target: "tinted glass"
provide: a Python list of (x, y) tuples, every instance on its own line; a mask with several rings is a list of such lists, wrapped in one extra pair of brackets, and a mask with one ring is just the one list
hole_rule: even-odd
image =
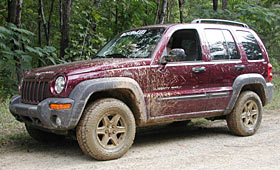
[(151, 55), (158, 42), (162, 35), (165, 29), (166, 28), (153, 28), (149, 29), (144, 29), (136, 30), (125, 32), (116, 37), (103, 47), (101, 51), (97, 54), (95, 58), (147, 58), (151, 57)]
[(210, 29), (206, 29), (205, 31), (210, 51), (210, 55), (212, 60), (223, 60), (236, 59), (240, 59), (240, 56), (238, 52), (236, 44), (231, 34), (228, 30), (220, 30)]
[(240, 56), (238, 51), (237, 48), (236, 44), (231, 33), (227, 30), (223, 30), (223, 32), (227, 45), (227, 50), (229, 57), (229, 59), (240, 59)]
[(212, 60), (216, 60), (227, 59), (229, 58), (227, 54), (226, 45), (227, 47), (226, 42), (224, 36), (221, 30), (207, 29), (205, 31), (208, 42), (208, 43), (210, 50), (210, 55)]
[(248, 59), (249, 60), (258, 60), (263, 59), (262, 52), (254, 36), (250, 32), (244, 31), (237, 31), (238, 37), (242, 44)]

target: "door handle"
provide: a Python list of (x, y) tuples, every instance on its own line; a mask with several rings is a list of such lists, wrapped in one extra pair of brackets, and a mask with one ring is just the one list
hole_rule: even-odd
[(236, 65), (234, 66), (236, 71), (242, 71), (245, 67), (245, 65)]
[(206, 67), (193, 67), (192, 70), (192, 72), (197, 73), (201, 73), (206, 71)]

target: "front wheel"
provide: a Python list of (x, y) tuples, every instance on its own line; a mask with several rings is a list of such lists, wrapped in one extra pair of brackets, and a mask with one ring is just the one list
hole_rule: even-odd
[(259, 97), (255, 92), (249, 91), (245, 91), (240, 94), (240, 95), (233, 110), (227, 117), (227, 123), (230, 130), (233, 134), (241, 136), (249, 136), (255, 134), (259, 127), (261, 123), (262, 117), (262, 105), (261, 101)]
[(119, 100), (111, 98), (99, 100), (89, 105), (85, 110), (76, 130), (78, 142), (83, 152), (88, 155), (98, 160), (109, 160), (118, 158), (124, 155), (128, 150), (131, 146), (134, 140), (136, 129), (135, 120), (133, 114), (127, 105)]

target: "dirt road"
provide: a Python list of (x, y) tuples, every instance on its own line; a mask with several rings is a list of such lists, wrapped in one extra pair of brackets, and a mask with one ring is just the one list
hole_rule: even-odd
[(120, 170), (127, 169), (131, 170), (135, 169), (139, 170), (170, 169), (199, 169), (204, 170), (219, 169), (223, 170), (228, 169), (244, 170), (245, 169), (255, 170), (259, 169), (263, 170), (267, 170), (271, 169), (276, 170), (280, 170), (280, 110), (276, 111), (265, 111), (262, 124), (257, 134), (249, 137), (239, 137), (231, 135), (228, 130), (225, 121), (218, 121), (200, 124), (199, 122), (187, 126), (173, 127), (169, 125), (165, 125), (146, 129), (139, 129), (134, 144), (125, 156), (117, 160), (109, 161), (96, 161), (84, 155), (80, 149), (76, 141), (68, 140), (64, 143), (47, 145), (38, 143), (30, 138), (24, 138), (10, 145), (2, 147), (0, 151), (0, 169), (3, 170), (9, 169), (13, 170), (66, 169), (75, 169), (79, 170), (84, 169), (116, 169)]

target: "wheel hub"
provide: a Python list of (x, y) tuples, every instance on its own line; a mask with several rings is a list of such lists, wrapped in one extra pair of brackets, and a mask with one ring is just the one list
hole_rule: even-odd
[(96, 136), (100, 145), (101, 145), (106, 149), (113, 149), (117, 147), (122, 144), (125, 134), (126, 136), (127, 129), (122, 117), (118, 114), (110, 114), (103, 116), (99, 121), (96, 131)]
[(246, 102), (243, 108), (243, 112), (241, 116), (241, 118), (242, 122), (245, 127), (250, 128), (254, 127), (257, 121), (259, 113), (258, 108), (258, 106), (255, 101), (251, 100), (250, 100)]

